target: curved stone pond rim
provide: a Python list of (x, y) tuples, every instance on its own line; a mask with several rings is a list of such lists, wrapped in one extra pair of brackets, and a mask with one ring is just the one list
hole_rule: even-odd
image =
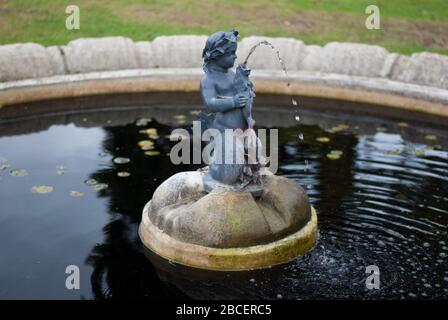
[[(448, 117), (448, 91), (443, 89), (376, 78), (357, 77), (338, 74), (332, 74), (298, 71), (290, 72), (289, 76), (292, 86), (287, 86), (287, 79), (282, 72), (271, 70), (254, 70), (253, 75), (258, 104), (263, 95), (295, 97), (301, 105), (309, 103), (311, 107), (319, 104), (319, 100), (335, 101), (325, 106), (333, 105), (335, 109), (346, 108), (350, 111), (359, 111), (363, 113), (374, 113), (378, 110), (373, 106), (378, 106), (382, 109), (390, 109), (386, 113), (400, 117), (406, 115), (411, 112), (421, 114), (417, 118), (421, 120), (421, 116), (436, 116), (430, 122), (439, 117)], [(0, 105), (4, 110), (5, 106), (24, 104), (33, 105), (32, 102), (68, 98), (76, 98), (88, 96), (118, 94), (166, 93), (171, 97), (173, 92), (180, 93), (192, 93), (199, 98), (199, 80), (202, 74), (202, 70), (196, 69), (147, 69), (112, 71), (60, 76), (45, 78), (14, 81), (0, 84)], [(278, 100), (272, 99), (273, 103)]]

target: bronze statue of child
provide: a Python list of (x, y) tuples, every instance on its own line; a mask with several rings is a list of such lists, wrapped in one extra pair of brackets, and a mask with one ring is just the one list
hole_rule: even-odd
[(248, 147), (261, 148), (261, 144), (252, 129), (255, 122), (252, 118), (252, 107), (254, 95), (253, 86), (249, 78), (250, 70), (244, 65), (238, 65), (236, 74), (231, 69), (234, 65), (236, 58), (238, 32), (233, 29), (228, 32), (216, 32), (208, 38), (202, 55), (204, 60), (203, 66), (205, 73), (201, 79), (200, 88), (202, 97), (205, 104), (213, 114), (207, 115), (203, 113), (198, 114), (204, 129), (216, 129), (220, 131), (222, 137), (220, 155), (226, 157), (226, 152), (224, 138), (226, 129), (239, 130), (249, 135), (251, 142), (247, 143), (241, 138), (237, 138), (234, 142), (233, 152), (237, 153), (236, 157), (241, 156), (247, 160), (243, 163), (228, 163), (222, 160), (212, 159), (209, 166), (209, 172), (213, 179), (228, 184), (233, 184), (239, 182), (247, 182), (245, 175), (253, 178), (258, 177), (256, 173), (259, 169), (260, 165), (253, 156), (248, 163)]

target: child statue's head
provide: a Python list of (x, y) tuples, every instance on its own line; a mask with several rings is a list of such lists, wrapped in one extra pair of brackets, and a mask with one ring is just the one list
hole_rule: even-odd
[(205, 47), (202, 54), (204, 61), (203, 67), (205, 72), (207, 72), (210, 65), (213, 64), (226, 69), (233, 67), (235, 61), (237, 57), (236, 54), (238, 35), (238, 31), (233, 29), (227, 32), (220, 31), (213, 34), (207, 39)]

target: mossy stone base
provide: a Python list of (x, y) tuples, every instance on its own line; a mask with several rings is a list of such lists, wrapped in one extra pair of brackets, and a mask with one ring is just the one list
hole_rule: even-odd
[(145, 246), (160, 256), (166, 259), (180, 264), (198, 268), (221, 271), (238, 271), (265, 268), (278, 264), (286, 263), (304, 254), (313, 248), (317, 239), (317, 218), (316, 211), (312, 208), (311, 220), (302, 228), (298, 231), (279, 240), (267, 244), (236, 248), (212, 248), (180, 241), (168, 235), (154, 225), (150, 220), (147, 212), (149, 203), (148, 202), (143, 212), (143, 219), (139, 229), (140, 238)]
[(315, 245), (317, 234), (317, 218), (316, 213), (309, 203), (308, 198), (303, 189), (290, 179), (272, 175), (264, 176), (266, 182), (261, 196), (256, 196), (246, 191), (219, 191), (205, 192), (203, 185), (202, 172), (181, 172), (169, 178), (156, 189), (151, 200), (145, 206), (139, 232), (144, 245), (164, 258), (181, 264), (199, 268), (215, 270), (248, 270), (268, 267), (273, 265), (287, 262), (309, 251)]

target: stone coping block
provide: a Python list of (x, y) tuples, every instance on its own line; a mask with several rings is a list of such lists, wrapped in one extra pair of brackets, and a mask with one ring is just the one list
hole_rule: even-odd
[(32, 78), (39, 78), (62, 74), (65, 73), (62, 56), (60, 52), (57, 48), (53, 47), (46, 48), (41, 45), (33, 43), (21, 43), (17, 44), (13, 44), (0, 46), (0, 82), (18, 80)]
[(83, 38), (72, 41), (66, 46), (61, 47), (65, 58), (66, 66), (68, 73), (82, 73), (96, 71), (114, 70), (138, 68), (137, 56), (134, 43), (131, 39), (122, 37), (107, 37), (103, 38)]

